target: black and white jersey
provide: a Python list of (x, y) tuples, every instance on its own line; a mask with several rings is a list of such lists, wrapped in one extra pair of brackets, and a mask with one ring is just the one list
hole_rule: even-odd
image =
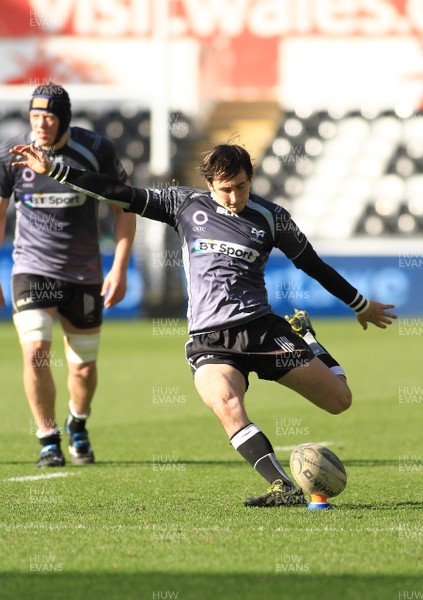
[(181, 239), (182, 254), (188, 290), (188, 318), (191, 333), (211, 331), (247, 321), (270, 312), (264, 278), (264, 268), (270, 253), (274, 247), (278, 247), (291, 259), (298, 257), (307, 245), (307, 241), (284, 209), (251, 193), (246, 208), (240, 213), (232, 213), (216, 202), (211, 193), (180, 186), (161, 190), (148, 190), (145, 206), (135, 200), (130, 209), (146, 217), (164, 221), (176, 229)]
[(121, 185), (109, 177), (77, 171), (59, 164), (52, 167), (50, 176), (100, 200), (114, 203), (141, 216), (169, 224), (178, 232), (181, 242), (183, 262), (188, 286), (188, 310), (189, 332), (195, 334), (227, 328), (259, 317), (272, 311), (265, 287), (264, 270), (266, 262), (273, 248), (278, 248), (299, 268), (317, 280), (330, 292), (356, 310), (367, 302), (356, 289), (331, 267), (320, 259), (305, 236), (299, 229), (285, 209), (253, 194), (242, 212), (233, 214), (216, 202), (210, 192), (179, 186), (158, 190), (137, 188)]
[[(94, 284), (101, 283), (103, 278), (101, 258), (99, 247), (98, 204), (89, 199), (83, 191), (74, 191), (56, 181), (37, 174), (29, 168), (15, 168), (10, 165), (17, 158), (8, 152), (9, 148), (15, 145), (31, 143), (33, 133), (29, 131), (0, 145), (0, 196), (6, 198), (14, 197), (17, 215), (13, 256), (14, 261), (13, 274), (28, 273), (50, 276), (67, 281)], [(84, 170), (106, 173), (123, 182), (127, 177), (122, 165), (117, 159), (114, 144), (109, 140), (91, 131), (78, 127), (70, 127), (68, 143), (53, 156), (56, 161)]]

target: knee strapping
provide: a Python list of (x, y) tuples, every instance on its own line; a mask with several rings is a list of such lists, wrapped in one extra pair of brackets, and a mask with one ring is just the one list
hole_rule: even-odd
[(19, 336), (20, 342), (24, 343), (42, 340), (45, 341), (52, 341), (52, 331), (53, 319), (44, 309), (30, 309), (14, 314), (13, 317), (14, 323)]
[(65, 337), (66, 357), (69, 362), (80, 364), (91, 362), (97, 360), (100, 338), (100, 333), (88, 334), (82, 334), (66, 333)]

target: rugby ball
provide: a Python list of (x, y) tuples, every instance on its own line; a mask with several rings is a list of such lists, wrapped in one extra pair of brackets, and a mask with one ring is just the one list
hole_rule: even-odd
[(330, 498), (337, 496), (344, 490), (347, 482), (347, 475), (343, 463), (331, 450), (317, 443), (308, 443), (297, 446), (292, 452), (290, 458), (290, 466), (291, 472), (294, 478), (303, 491), (310, 494), (315, 493), (319, 493)]

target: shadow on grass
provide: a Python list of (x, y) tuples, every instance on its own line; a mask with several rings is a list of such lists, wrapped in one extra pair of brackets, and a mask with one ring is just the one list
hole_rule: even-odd
[(163, 459), (160, 458), (161, 454), (158, 454), (158, 461), (150, 460), (133, 460), (111, 461), (96, 461), (96, 465), (108, 465), (112, 466), (133, 465), (142, 465), (151, 467), (159, 462), (173, 462), (186, 465), (195, 465), (204, 466), (202, 465), (213, 466), (238, 467), (243, 464), (242, 460), (234, 460), (230, 461), (218, 460), (186, 460), (182, 457), (178, 456), (178, 460), (172, 460), (172, 456), (165, 453), (163, 453)]
[[(16, 461), (0, 460), (0, 465), (30, 466), (34, 466), (34, 474), (58, 473), (69, 468), (82, 469), (95, 469), (96, 466), (102, 467), (107, 466), (117, 467), (128, 466), (146, 466), (151, 467), (161, 461), (158, 458), (158, 461), (150, 460), (96, 460), (95, 464), (83, 465), (73, 465), (69, 460), (64, 467), (44, 468), (37, 468), (35, 461)], [(172, 460), (170, 453), (168, 456), (164, 453), (162, 462), (174, 462), (178, 464), (204, 466), (202, 465), (215, 466), (238, 467), (243, 464), (242, 459), (230, 461), (202, 460), (186, 460), (178, 456), (178, 460)]]
[[(342, 503), (342, 508), (352, 510), (364, 510), (362, 509), (371, 510), (394, 510), (423, 509), (423, 502), (415, 502), (411, 501), (401, 502), (379, 502), (378, 500), (377, 504), (362, 504), (358, 502), (353, 504), (348, 504)], [(423, 589), (421, 599), (423, 600)], [(423, 586), (423, 579), (422, 584)]]
[[(370, 467), (393, 466), (398, 467), (399, 459), (354, 459), (342, 461), (345, 467)], [(243, 463), (242, 459), (234, 460), (187, 460), (182, 457), (178, 456), (178, 463), (183, 463), (188, 465), (227, 466), (238, 466)], [(156, 463), (153, 460), (123, 459), (121, 460), (96, 460), (95, 465), (103, 466), (106, 465), (114, 466), (133, 465), (137, 465), (150, 466)], [(36, 464), (33, 460), (0, 460), (0, 465), (33, 465), (35, 468)], [(37, 469), (38, 473), (54, 471), (60, 471), (60, 468), (52, 469)], [(162, 453), (163, 457), (171, 460), (167, 453)], [(72, 466), (70, 463), (65, 466)], [(162, 455), (158, 453), (159, 458)]]
[(416, 576), (342, 575), (335, 576), (315, 575), (309, 572), (294, 574), (285, 573), (253, 574), (244, 573), (232, 574), (213, 573), (207, 574), (170, 574), (165, 572), (145, 573), (95, 573), (67, 572), (64, 564), (61, 573), (32, 573), (28, 572), (24, 573), (1, 573), (1, 600), (44, 600), (48, 598), (64, 600), (147, 600), (251, 600), (258, 598), (273, 597), (279, 600), (309, 600), (313, 598), (325, 598), (325, 600), (398, 600), (398, 598), (420, 598), (422, 593), (422, 579)]
[[(342, 463), (347, 467), (370, 467), (393, 466), (398, 467), (398, 460), (392, 459), (370, 459), (368, 460), (365, 459), (361, 460), (347, 460)], [(197, 465), (238, 467), (242, 464), (244, 464), (241, 458), (237, 460), (190, 460), (185, 459), (181, 456), (178, 456), (178, 460), (176, 462), (188, 465)], [(104, 460), (95, 461), (97, 465), (111, 465), (115, 466), (130, 465), (138, 465), (151, 466), (155, 464), (155, 460), (114, 460), (110, 461)], [(163, 456), (163, 460), (171, 461), (171, 455), (164, 452), (165, 453), (158, 453), (159, 461), (160, 463), (160, 457)]]
[(390, 466), (394, 466), (398, 467), (399, 462), (399, 458), (395, 459), (361, 459), (343, 460), (344, 467), (373, 467)]
[[(25, 466), (28, 465), (36, 467), (36, 462), (33, 460), (21, 460), (17, 461), (9, 460), (0, 460), (0, 464), (3, 465), (21, 465)], [(37, 469), (38, 473), (41, 469)]]

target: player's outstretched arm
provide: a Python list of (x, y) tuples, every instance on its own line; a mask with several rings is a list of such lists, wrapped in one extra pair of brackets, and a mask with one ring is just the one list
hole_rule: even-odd
[(301, 269), (308, 275), (317, 281), (329, 292), (334, 296), (341, 300), (356, 312), (357, 319), (364, 330), (368, 329), (368, 323), (371, 323), (380, 328), (384, 329), (393, 322), (391, 321), (398, 316), (388, 310), (396, 307), (390, 304), (384, 304), (371, 300), (367, 299), (331, 266), (320, 258), (309, 243), (303, 252), (293, 261), (296, 267)]
[(397, 315), (388, 310), (396, 307), (393, 305), (387, 305), (369, 299), (369, 306), (364, 312), (357, 315), (356, 318), (364, 330), (367, 330), (368, 323), (372, 323), (378, 327), (384, 329), (391, 324), (393, 320), (397, 318)]
[[(147, 200), (147, 192), (141, 188), (134, 188), (120, 182), (105, 174), (75, 169), (60, 162), (54, 161), (41, 149), (31, 144), (26, 146), (16, 146), (10, 149), (9, 152), (24, 159), (11, 164), (15, 167), (28, 167), (37, 173), (51, 177), (59, 182), (100, 201), (116, 205), (134, 212), (143, 213)], [(131, 206), (136, 199), (136, 206)]]

